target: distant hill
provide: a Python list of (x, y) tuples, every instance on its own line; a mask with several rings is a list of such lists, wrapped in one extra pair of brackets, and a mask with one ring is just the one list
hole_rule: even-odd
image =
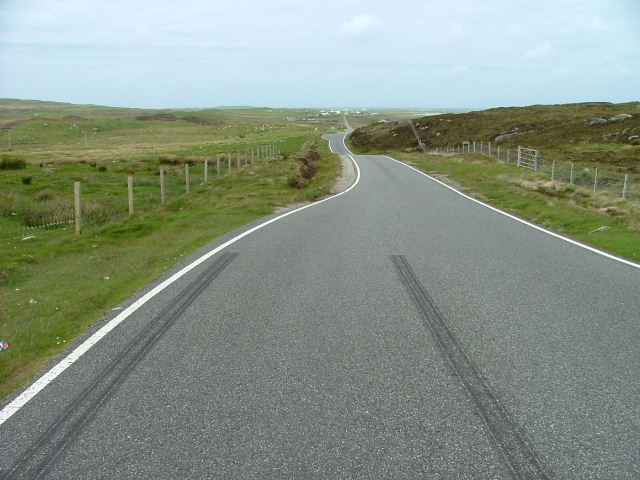
[(0, 127), (14, 127), (35, 119), (48, 119), (55, 120), (65, 118), (88, 119), (109, 117), (114, 118), (127, 118), (154, 111), (140, 109), (111, 107), (95, 105), (81, 105), (50, 101), (28, 100), (0, 98)]
[(296, 115), (301, 116), (317, 112), (317, 109), (279, 109), (267, 107), (241, 106), (232, 106), (209, 108), (181, 108), (147, 109), (114, 107), (95, 105), (83, 105), (49, 101), (0, 98), (0, 128), (14, 128), (33, 121), (77, 121), (82, 122), (108, 118), (127, 119), (134, 119), (140, 121), (158, 120), (163, 121), (183, 121), (203, 125), (218, 125), (223, 123), (250, 122), (286, 122), (287, 115)]
[[(421, 139), (429, 148), (440, 147), (453, 147), (465, 140), (490, 142), (502, 148), (516, 148), (520, 145), (542, 150), (546, 154), (552, 153), (559, 160), (587, 163), (604, 163), (640, 173), (640, 102), (614, 104), (593, 102), (573, 104), (499, 108), (456, 114), (445, 114), (420, 118), (412, 121)], [(379, 123), (356, 129), (351, 136), (351, 143), (361, 151), (398, 150), (418, 150), (417, 140), (408, 122)]]
[[(0, 101), (0, 128), (13, 128), (35, 120), (60, 121), (76, 121), (81, 122), (107, 118), (134, 119), (142, 121), (153, 120), (175, 121), (179, 120), (204, 125), (219, 125), (226, 119), (224, 114), (221, 110), (213, 108), (205, 109), (145, 109), (114, 107), (95, 105), (82, 105), (58, 102), (34, 100), (8, 99), (3, 98)], [(194, 112), (199, 114), (195, 117)]]

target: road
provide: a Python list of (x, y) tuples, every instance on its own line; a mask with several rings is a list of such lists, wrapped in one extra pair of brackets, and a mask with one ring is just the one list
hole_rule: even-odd
[[(640, 269), (558, 239), (472, 201), (400, 163), (382, 156), (353, 156), (360, 170), (359, 183), (346, 193), (288, 215), (253, 231), (263, 220), (217, 240), (125, 304), (128, 317), (0, 425), (0, 468), (2, 478), (228, 478), (632, 479), (640, 477)], [(206, 252), (211, 256), (178, 278), (170, 276)], [(347, 154), (341, 134), (328, 136), (335, 152)], [(114, 311), (77, 343), (84, 340), (120, 313)], [(245, 232), (245, 236), (222, 248), (230, 239)]]

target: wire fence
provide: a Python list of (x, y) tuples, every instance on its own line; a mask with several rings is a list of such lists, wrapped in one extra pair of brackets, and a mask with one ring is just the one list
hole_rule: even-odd
[(167, 203), (193, 191), (195, 187), (212, 183), (258, 161), (273, 159), (281, 153), (275, 145), (266, 145), (253, 150), (221, 154), (198, 163), (162, 164), (153, 171), (139, 172), (134, 175), (120, 175), (118, 179), (98, 181), (97, 177), (74, 175), (74, 181), (69, 183), (68, 194), (57, 194), (52, 190), (43, 192), (52, 198), (21, 199), (17, 196), (0, 195), (0, 213), (3, 217), (0, 232), (0, 238), (28, 238), (50, 232), (65, 230), (79, 234), (84, 227), (124, 221), (134, 213), (150, 211), (160, 205)]
[(561, 162), (545, 158), (539, 151), (522, 147), (515, 149), (505, 149), (490, 142), (478, 141), (466, 141), (452, 147), (441, 147), (430, 149), (422, 149), (427, 153), (432, 153), (444, 155), (451, 154), (474, 153), (486, 155), (493, 157), (498, 161), (510, 165), (548, 174), (549, 180), (573, 185), (590, 190), (594, 193), (601, 192), (633, 201), (640, 201), (640, 175), (618, 173), (598, 167), (586, 167), (572, 163)]

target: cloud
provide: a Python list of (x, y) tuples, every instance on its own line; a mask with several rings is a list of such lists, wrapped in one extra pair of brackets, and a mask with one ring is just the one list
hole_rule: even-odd
[(547, 42), (543, 44), (530, 49), (525, 52), (525, 57), (530, 58), (537, 58), (546, 57), (551, 54), (553, 50), (551, 44)]
[(464, 74), (468, 72), (469, 70), (470, 69), (466, 66), (464, 65), (457, 65), (450, 68), (450, 72), (454, 74)]
[(371, 15), (356, 15), (348, 21), (341, 24), (339, 28), (339, 33), (344, 36), (354, 39), (363, 39), (372, 37), (382, 30), (383, 24), (379, 18)]
[(594, 17), (591, 21), (591, 26), (592, 30), (600, 32), (607, 31), (608, 29), (606, 23), (602, 18), (598, 17)]

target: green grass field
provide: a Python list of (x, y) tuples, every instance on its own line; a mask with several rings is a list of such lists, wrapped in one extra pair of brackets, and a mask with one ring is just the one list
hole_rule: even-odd
[[(27, 383), (49, 361), (104, 314), (154, 279), (188, 254), (232, 230), (290, 204), (312, 200), (327, 194), (340, 170), (340, 164), (319, 135), (338, 126), (332, 122), (306, 124), (286, 120), (292, 111), (265, 109), (231, 109), (227, 111), (169, 112), (177, 116), (203, 117), (204, 123), (180, 120), (135, 120), (134, 116), (155, 115), (159, 112), (48, 104), (40, 103), (20, 103), (27, 111), (0, 109), (0, 121), (20, 123), (12, 128), (13, 150), (2, 152), (2, 159), (24, 160), (24, 168), (0, 170), (0, 341), (9, 341), (10, 349), (0, 352), (0, 397)], [(297, 159), (315, 145), (321, 158), (311, 179), (293, 188), (290, 180), (300, 174), (301, 164)], [(83, 225), (81, 236), (75, 236), (72, 224), (65, 223), (73, 213), (73, 184), (76, 180), (82, 183)], [(127, 175), (134, 176), (135, 214), (128, 216)], [(167, 204), (160, 205), (159, 168), (166, 169)], [(256, 150), (269, 144), (283, 153), (257, 159)], [(204, 184), (204, 158), (210, 159), (209, 182)], [(186, 165), (189, 164), (190, 192), (185, 191)], [(216, 159), (221, 158), (221, 176), (216, 175)], [(242, 167), (237, 169), (237, 153), (241, 153)], [(85, 148), (83, 131), (89, 132)], [(44, 229), (42, 223), (56, 223)], [(233, 169), (227, 169), (230, 156)]]

